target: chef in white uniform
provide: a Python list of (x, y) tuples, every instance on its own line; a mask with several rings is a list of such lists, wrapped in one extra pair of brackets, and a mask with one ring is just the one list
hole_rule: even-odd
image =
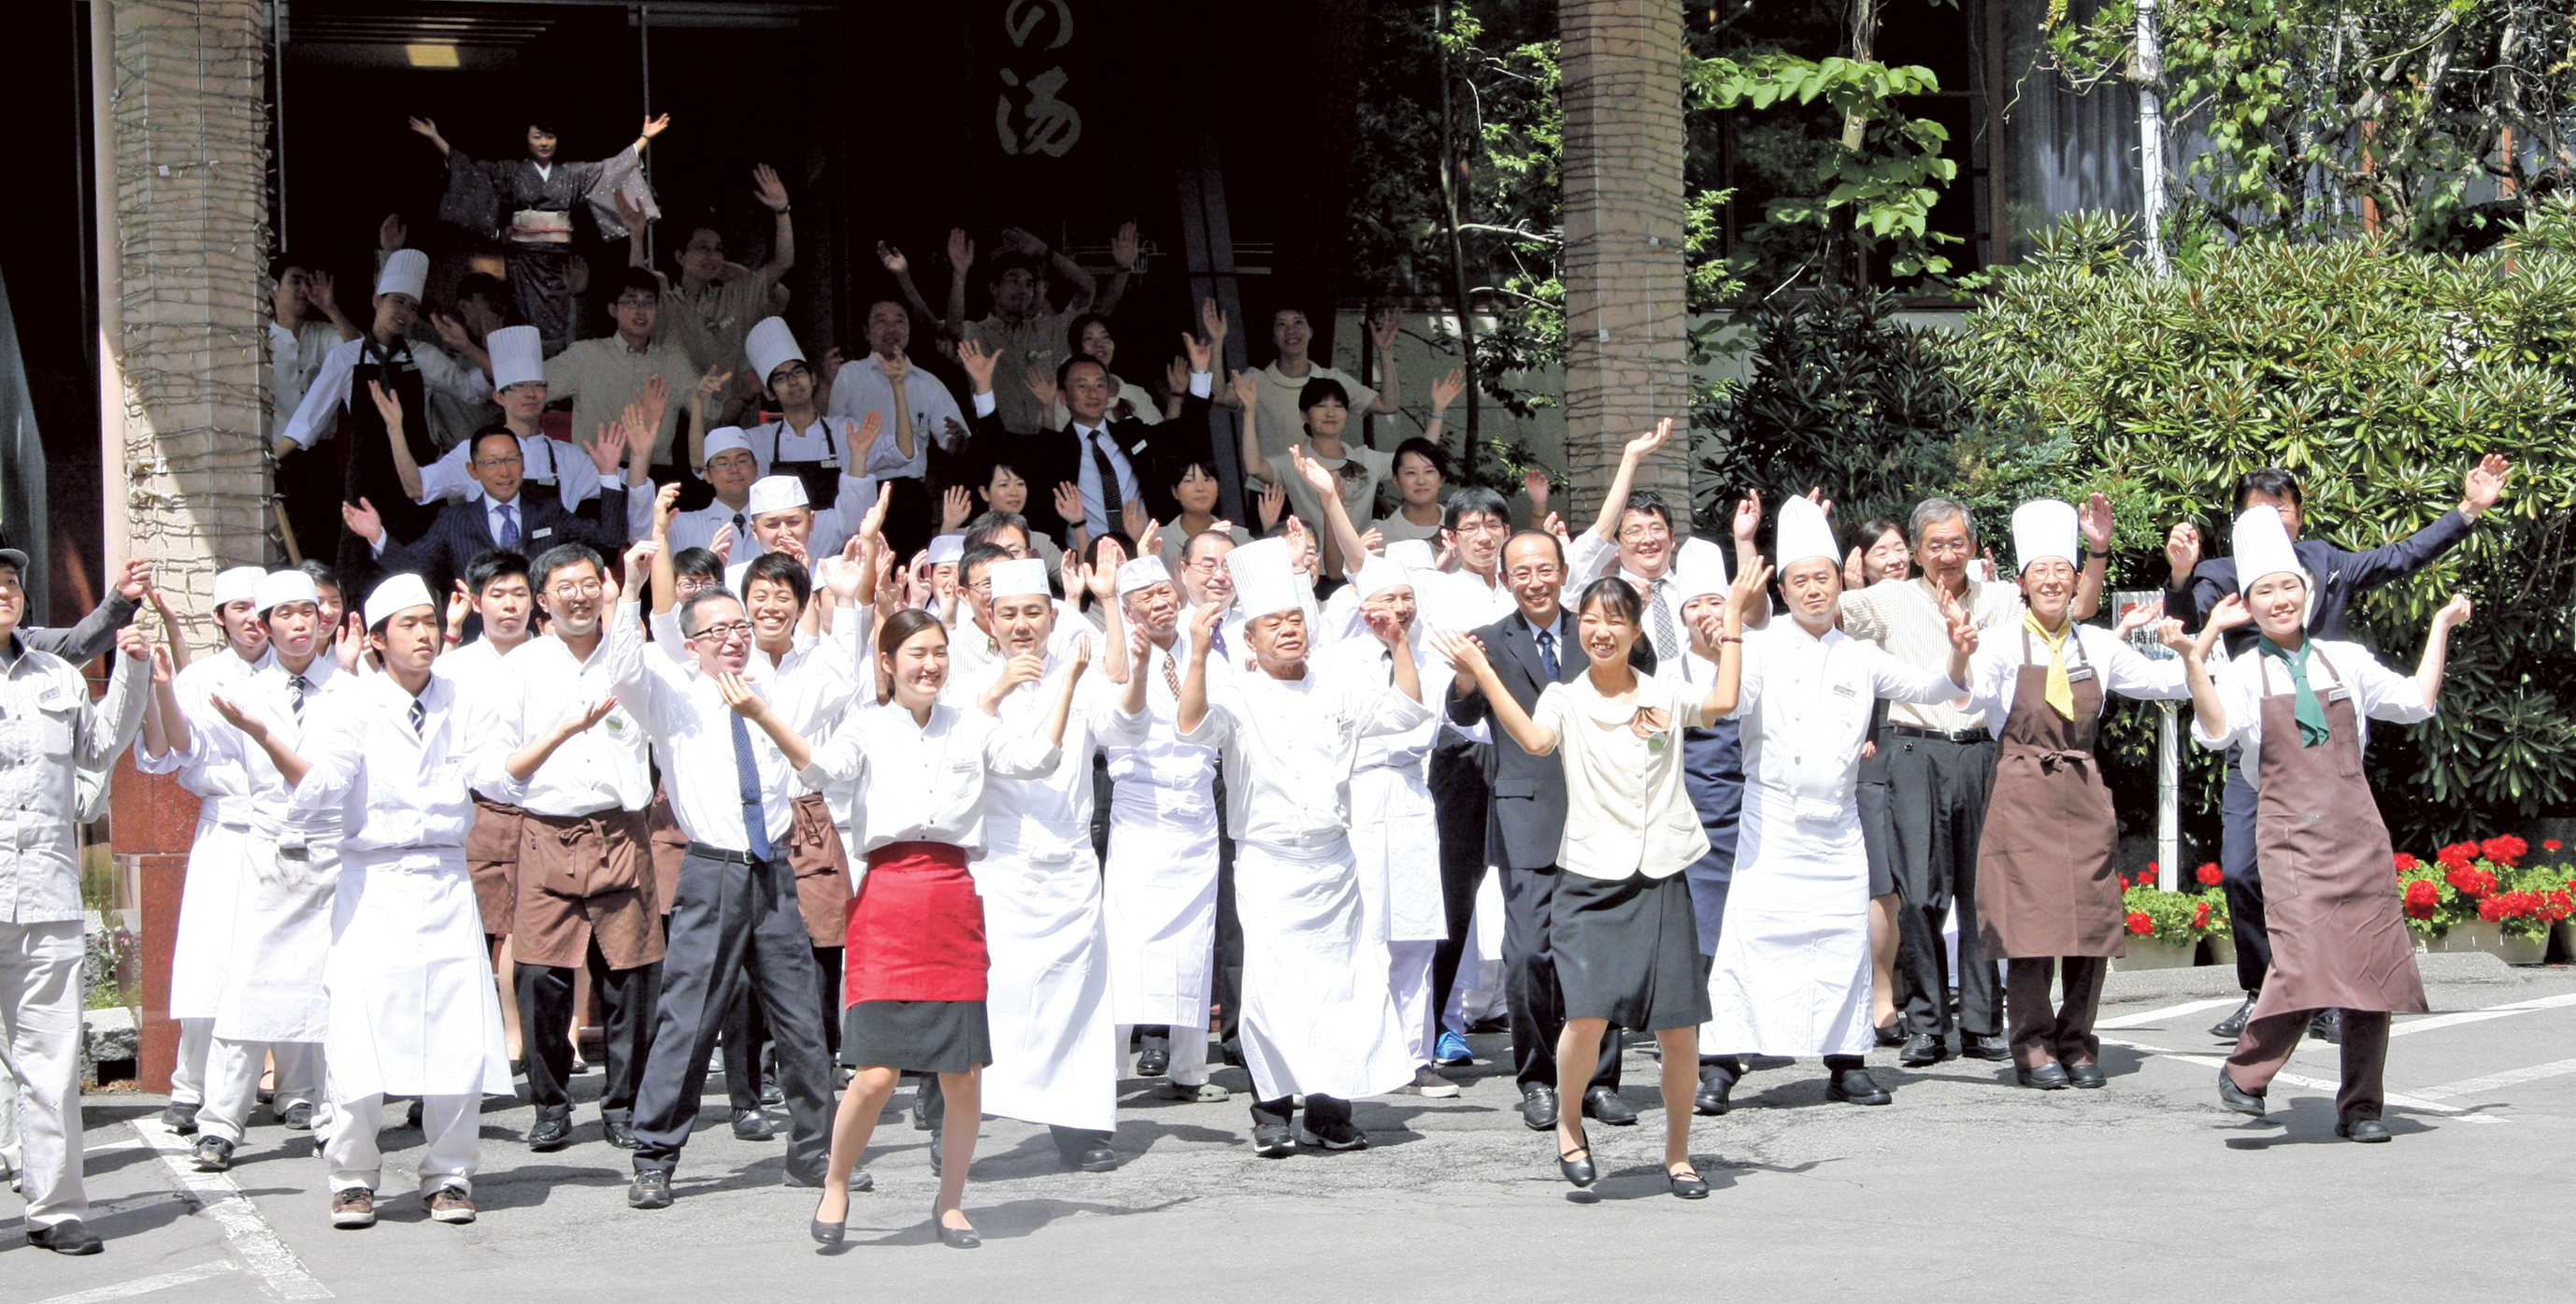
[(209, 711), (223, 722), (193, 734), (193, 745), (211, 764), (239, 768), (246, 778), (248, 827), (241, 838), (234, 912), (226, 927), (234, 942), (210, 1029), (212, 1040), (194, 1158), (200, 1171), (225, 1172), (243, 1136), (263, 1070), (272, 1057), (277, 1067), (273, 1108), (288, 1123), (310, 1128), (321, 1093), (327, 1010), (320, 974), (329, 943), (339, 847), (329, 832), (310, 840), (304, 862), (285, 862), (276, 855), (289, 796), (306, 768), (298, 752), (305, 734), (334, 712), (357, 678), (342, 671), (332, 653), (332, 631), (321, 624), (316, 584), (300, 569), (264, 576), (254, 599), (272, 650), (273, 663), (244, 683), (211, 692)]
[[(173, 752), (156, 757), (136, 748), (137, 770), (149, 774), (177, 774), (180, 785), (200, 799), (198, 823), (184, 878), (180, 915), (171, 962), (169, 1016), (180, 1023), (181, 1033), (163, 1122), (181, 1135), (193, 1134), (202, 1102), (214, 1020), (221, 997), (225, 967), (234, 942), (231, 926), (239, 880), (243, 839), (249, 827), (248, 777), (237, 763), (202, 753)], [(241, 685), (272, 662), (265, 631), (256, 614), (257, 589), (267, 572), (259, 566), (230, 568), (217, 574), (209, 600), (227, 644), (222, 652), (197, 658), (175, 676), (173, 690), (194, 735), (223, 725), (208, 705), (209, 693)]]
[[(510, 326), (490, 331), (485, 346), (492, 365), (493, 400), (501, 407), (505, 425), (520, 441), (523, 486), (554, 487), (567, 514), (576, 511), (582, 502), (598, 496), (602, 481), (598, 468), (581, 446), (545, 435), (539, 424), (548, 396), (538, 329), (532, 326)], [(428, 506), (442, 501), (471, 502), (480, 488), (467, 472), (476, 438), (463, 439), (434, 462), (420, 467), (418, 502)], [(574, 430), (576, 439), (597, 433)], [(649, 503), (649, 493), (638, 496)]]
[(799, 478), (811, 494), (820, 497), (831, 480), (861, 478), (865, 459), (882, 426), (883, 414), (870, 411), (862, 421), (824, 413), (818, 379), (784, 319), (771, 316), (755, 324), (746, 337), (745, 347), (753, 372), (782, 411), (782, 420), (745, 430), (762, 477), (785, 475)]
[[(1228, 824), (1237, 840), (1236, 901), (1244, 935), (1242, 1043), (1255, 1085), (1255, 1148), (1264, 1157), (1284, 1157), (1303, 1140), (1331, 1149), (1363, 1148), (1368, 1137), (1350, 1121), (1350, 1098), (1391, 1092), (1412, 1082), (1414, 1065), (1387, 986), (1384, 949), (1368, 941), (1350, 830), (1350, 776), (1363, 738), (1415, 729), (1430, 718), (1411, 656), (1393, 659), (1389, 684), (1350, 677), (1330, 678), (1309, 664), (1307, 611), (1311, 585), (1294, 571), (1289, 542), (1273, 538), (1236, 548), (1226, 558), (1253, 668), (1237, 675), (1210, 676), (1208, 641), (1224, 609), (1205, 605), (1192, 617), (1192, 658), (1175, 717), (1182, 742), (1221, 747), (1228, 794)], [(1404, 644), (1403, 629), (1386, 619), (1371, 630), (1389, 648)], [(1307, 1106), (1303, 1136), (1291, 1131), (1294, 1097), (1303, 1095)]]
[[(751, 528), (749, 492), (759, 477), (757, 462), (743, 429), (727, 425), (707, 432), (702, 441), (703, 466), (700, 473), (714, 491), (714, 499), (700, 508), (674, 513), (669, 527), (668, 546), (675, 553), (692, 548), (712, 549), (720, 536), (730, 528), (730, 558), (746, 563), (764, 551)], [(655, 494), (650, 488), (628, 493), (630, 538), (651, 537)]]
[(1977, 631), (1953, 611), (1948, 674), (1911, 667), (1873, 645), (1849, 638), (1834, 625), (1842, 556), (1820, 506), (1793, 496), (1781, 509), (1775, 552), (1790, 617), (1747, 632), (1737, 709), (1746, 778), (1740, 842), (1709, 984), (1713, 1016), (1699, 1036), (1703, 1055), (1823, 1055), (1829, 1075), (1828, 1098), (1860, 1104), (1890, 1103), (1861, 1063), (1872, 1043), (1867, 867), (1855, 793), (1859, 756), (1875, 700), (1934, 702), (1963, 697)]
[[(1400, 732), (1362, 739), (1350, 782), (1351, 841), (1358, 868), (1367, 936), (1387, 948), (1389, 985), (1414, 1067), (1414, 1093), (1429, 1097), (1452, 1097), (1460, 1088), (1433, 1068), (1432, 962), (1439, 943), (1447, 939), (1447, 922), (1437, 845), (1439, 832), (1427, 776), (1431, 753), (1442, 725), (1436, 716)], [(1455, 671), (1417, 640), (1415, 590), (1405, 568), (1381, 556), (1366, 561), (1348, 590), (1358, 596), (1360, 613), (1379, 622), (1392, 619), (1406, 634), (1406, 644), (1396, 649), (1365, 636), (1348, 637), (1318, 652), (1313, 664), (1327, 679), (1392, 680), (1394, 656), (1411, 656), (1420, 679), (1437, 682)]]
[(746, 499), (753, 547), (747, 553), (738, 549), (726, 570), (726, 587), (739, 595), (750, 560), (770, 551), (801, 552), (811, 580), (819, 562), (840, 552), (877, 497), (875, 482), (848, 476), (840, 477), (840, 496), (833, 507), (817, 510), (811, 507), (804, 482), (791, 475), (771, 475), (754, 482)]
[(1172, 1028), (1163, 1097), (1211, 1104), (1228, 1099), (1228, 1090), (1207, 1080), (1207, 1031), (1217, 909), (1220, 828), (1215, 802), (1216, 748), (1179, 741), (1175, 721), (1181, 678), (1191, 653), (1181, 628), (1181, 597), (1162, 558), (1150, 555), (1123, 563), (1116, 577), (1120, 608), (1130, 630), (1127, 684), (1102, 729), (1112, 787), (1103, 911), (1109, 958), (1112, 1007), (1121, 1047), (1135, 1024)]

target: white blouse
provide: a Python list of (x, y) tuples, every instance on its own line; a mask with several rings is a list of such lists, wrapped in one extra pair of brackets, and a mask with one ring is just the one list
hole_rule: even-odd
[(837, 783), (857, 782), (850, 838), (862, 854), (899, 841), (943, 842), (962, 848), (971, 861), (985, 851), (984, 822), (988, 776), (1019, 779), (1040, 778), (1055, 769), (1063, 751), (1041, 738), (1012, 732), (981, 712), (935, 703), (926, 725), (917, 725), (909, 711), (894, 705), (863, 707), (847, 714), (828, 740), (815, 747), (798, 777), (810, 791), (822, 791)]
[[(1617, 880), (1640, 874), (1655, 880), (1677, 874), (1708, 852), (1710, 845), (1696, 809), (1684, 788), (1681, 729), (1706, 725), (1701, 709), (1707, 691), (1670, 676), (1641, 676), (1633, 699), (1621, 703), (1602, 696), (1588, 674), (1544, 688), (1531, 715), (1536, 725), (1556, 732), (1555, 750), (1565, 771), (1567, 802), (1559, 866), (1591, 878)], [(1648, 707), (1666, 712), (1665, 728), (1642, 737), (1630, 725), (1637, 711)]]
[[(2361, 745), (2366, 749), (2369, 719), (2410, 725), (2436, 716), (2436, 708), (2427, 704), (2423, 681), (2385, 667), (2369, 650), (2354, 642), (2308, 639), (2307, 672), (2312, 689), (2324, 700), (2354, 698)], [(2249, 652), (2212, 668), (2212, 681), (2226, 712), (2227, 732), (2215, 735), (2205, 732), (2194, 714), (2192, 736), (2204, 746), (2217, 751), (2241, 744), (2240, 769), (2248, 783), (2258, 788), (2262, 734), (2261, 698), (2267, 693), (2275, 696), (2295, 693), (2290, 671), (2276, 659)]]
[[(2190, 696), (2180, 658), (2152, 659), (2107, 628), (2078, 624), (2065, 656), (2071, 676), (2096, 675), (2105, 696), (2114, 693), (2140, 700), (2183, 700)], [(1988, 729), (2000, 733), (2009, 715), (2017, 692), (2018, 672), (2026, 664), (2047, 665), (2047, 642), (2017, 624), (1985, 629), (1970, 663), (1969, 711), (1983, 712)]]

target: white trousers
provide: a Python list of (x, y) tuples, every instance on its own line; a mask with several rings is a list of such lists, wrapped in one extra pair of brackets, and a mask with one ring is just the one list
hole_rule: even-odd
[(179, 1018), (180, 1036), (171, 1077), (170, 1100), (172, 1104), (201, 1107), (206, 1099), (205, 1084), (211, 1055), (213, 1018)]
[[(471, 1177), (479, 1169), (479, 1129), (480, 1095), (459, 1094), (422, 1096), (424, 1132), (428, 1142), (417, 1166), (420, 1193), (425, 1197), (442, 1186), (456, 1185), (471, 1195)], [(331, 1126), (321, 1146), (333, 1191), (359, 1187), (380, 1190), (382, 1156), (377, 1139), (386, 1097), (379, 1093), (348, 1099), (333, 1099)]]
[(87, 1216), (88, 1208), (82, 1177), (83, 1138), (79, 1090), (83, 949), (82, 924), (76, 920), (45, 923), (0, 923), (0, 1026), (21, 1081), (18, 1097), (21, 1190), (26, 1202), (25, 1222), (32, 1227), (48, 1227)]
[[(1175, 1085), (1200, 1086), (1208, 1081), (1207, 1053), (1209, 1034), (1205, 1028), (1186, 1025), (1169, 1025), (1169, 1062), (1165, 1077)], [(1115, 1030), (1116, 1044), (1123, 1049), (1130, 1043), (1135, 1025), (1122, 1023)]]
[(1410, 1056), (1417, 1065), (1428, 1066), (1433, 1062), (1434, 1012), (1431, 1008), (1432, 966), (1438, 943), (1426, 941), (1389, 942), (1389, 987)]
[(264, 1066), (273, 1054), (276, 1064), (272, 1109), (280, 1116), (297, 1103), (320, 1107), (322, 1048), (319, 1043), (282, 1043), (240, 1042), (214, 1037), (207, 1061), (204, 1097), (197, 1118), (200, 1134), (217, 1136), (238, 1146), (242, 1140)]

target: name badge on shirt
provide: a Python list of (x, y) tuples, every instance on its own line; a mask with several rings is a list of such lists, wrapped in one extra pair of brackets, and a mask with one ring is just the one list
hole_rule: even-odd
[(1148, 441), (1141, 439), (1130, 446), (1128, 453), (1131, 457), (1142, 456), (1148, 447)]
[(1856, 697), (1856, 690), (1852, 685), (1845, 683), (1832, 686), (1832, 692), (1841, 697), (1847, 699)]
[(2090, 667), (2083, 667), (2070, 670), (2067, 675), (2070, 682), (2077, 682), (2093, 679), (2096, 671)]
[(531, 531), (528, 537), (532, 540), (547, 537), (553, 533), (552, 527), (542, 527)]
[(836, 454), (827, 452), (820, 462), (821, 466), (827, 469), (836, 469), (840, 468), (840, 462)]
[(2333, 701), (2345, 700), (2351, 695), (2348, 686), (2336, 685), (2328, 689), (2325, 695), (2326, 700)]

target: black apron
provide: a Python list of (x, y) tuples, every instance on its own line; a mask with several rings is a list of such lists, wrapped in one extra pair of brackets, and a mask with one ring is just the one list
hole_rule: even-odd
[[(428, 429), (423, 378), (406, 343), (398, 342), (389, 352), (369, 337), (365, 336), (343, 408), (346, 457), (343, 501), (353, 505), (363, 499), (373, 506), (389, 539), (409, 543), (421, 537), (435, 519), (437, 509), (417, 503), (404, 489), (393, 458), (384, 422), (373, 401), (369, 382), (381, 383), (397, 397), (403, 416), (404, 438), (417, 467), (432, 465), (441, 454)], [(345, 593), (363, 596), (383, 570), (368, 543), (344, 527), (341, 532), (337, 566)]]
[(850, 451), (838, 419), (825, 414), (821, 419), (825, 432), (826, 449), (822, 460), (780, 460), (778, 452), (789, 426), (784, 418), (765, 427), (771, 441), (771, 455), (765, 475), (795, 475), (804, 485), (809, 507), (817, 512), (835, 505), (839, 497), (839, 480), (849, 466)]

